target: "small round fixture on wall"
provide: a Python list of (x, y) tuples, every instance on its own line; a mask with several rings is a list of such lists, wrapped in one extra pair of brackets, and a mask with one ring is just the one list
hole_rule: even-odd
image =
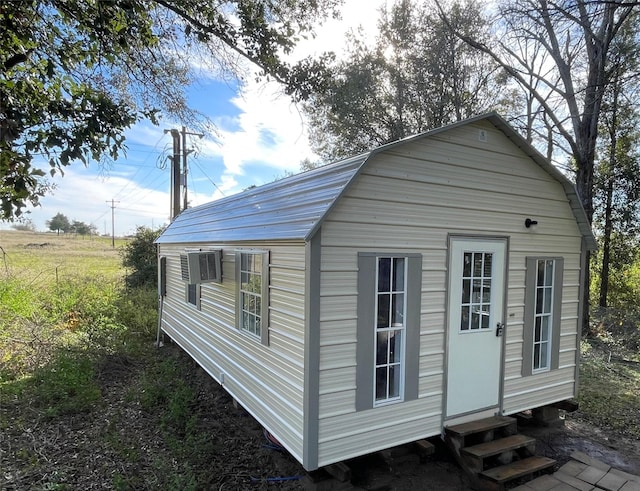
[(537, 225), (539, 221), (533, 220), (530, 218), (526, 218), (525, 222), (525, 226), (526, 228), (530, 228), (533, 225)]

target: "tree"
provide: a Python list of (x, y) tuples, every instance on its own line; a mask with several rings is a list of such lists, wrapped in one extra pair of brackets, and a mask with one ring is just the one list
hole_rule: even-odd
[[(638, 4), (637, 0), (557, 0), (504, 0), (498, 6), (495, 25), (495, 34), (491, 43), (468, 35), (455, 27), (437, 0), (443, 20), (449, 24), (452, 33), (482, 53), (489, 56), (504, 69), (506, 73), (524, 89), (531, 102), (537, 105), (535, 113), (526, 114), (528, 130), (534, 131), (535, 124), (539, 123), (549, 148), (546, 155), (555, 156), (558, 149), (571, 157), (577, 190), (590, 223), (593, 219), (594, 167), (597, 137), (604, 95), (610, 82), (610, 57), (612, 44)], [(588, 329), (589, 309), (584, 308), (583, 329)], [(590, 285), (588, 260), (584, 276), (586, 286)], [(584, 306), (589, 306), (589, 289), (585, 288)]]
[(121, 251), (122, 263), (125, 268), (129, 268), (131, 272), (126, 278), (126, 284), (130, 287), (140, 287), (144, 286), (157, 285), (157, 249), (154, 241), (161, 235), (162, 229), (153, 229), (141, 226), (136, 229), (136, 234), (124, 247)]
[[(358, 32), (348, 35), (348, 52), (345, 61), (336, 62), (331, 69), (332, 76), (322, 91), (315, 94), (303, 105), (310, 118), (310, 138), (315, 151), (326, 161), (348, 156), (403, 137), (454, 122), (495, 107), (501, 96), (499, 73), (488, 56), (480, 56), (464, 42), (448, 34), (448, 28), (432, 7), (409, 0), (398, 0), (387, 10), (382, 8), (378, 25), (378, 34), (374, 47), (368, 47)], [(452, 5), (447, 12), (449, 22), (466, 35), (481, 38), (485, 35), (485, 22), (478, 3), (471, 0), (465, 0)]]
[[(598, 151), (600, 158), (596, 160), (594, 183), (594, 226), (600, 238), (601, 253), (596, 256), (599, 261), (599, 288), (598, 303), (601, 308), (609, 305), (610, 280), (612, 276), (625, 277), (619, 274), (632, 266), (638, 253), (640, 225), (640, 130), (640, 108), (637, 103), (640, 88), (633, 75), (637, 73), (639, 65), (637, 58), (639, 29), (636, 22), (631, 22), (621, 30), (621, 34), (612, 44), (610, 83), (603, 99), (601, 125), (601, 136)], [(624, 296), (618, 287), (614, 293), (617, 301)], [(618, 279), (615, 284), (622, 284)], [(637, 19), (638, 15), (634, 14), (633, 18)]]
[(11, 227), (15, 230), (19, 231), (36, 232), (36, 227), (32, 220), (28, 219), (22, 219), (16, 223), (12, 224), (13, 225)]
[(65, 215), (61, 213), (57, 213), (51, 220), (47, 220), (46, 224), (50, 231), (56, 231), (59, 236), (61, 230), (64, 234), (71, 230), (71, 225), (68, 219)]
[(80, 221), (74, 220), (70, 226), (70, 231), (76, 234), (82, 235), (83, 236), (87, 235), (96, 234), (97, 232), (95, 225), (91, 225)]
[(0, 220), (11, 220), (20, 217), (26, 204), (36, 205), (50, 189), (45, 174), (61, 173), (71, 163), (117, 157), (125, 148), (123, 131), (143, 117), (156, 123), (159, 109), (186, 124), (202, 120), (186, 103), (185, 90), (192, 79), (192, 60), (195, 56), (224, 75), (247, 76), (242, 60), (248, 60), (257, 66), (261, 76), (271, 76), (286, 84), (287, 92), (298, 98), (305, 97), (314, 85), (314, 74), (321, 72), (321, 63), (306, 59), (293, 66), (282, 61), (302, 36), (310, 32), (314, 22), (333, 12), (338, 0), (284, 0), (269, 2), (258, 0), (233, 0), (222, 2), (203, 2), (199, 0), (22, 0), (0, 4), (0, 198)]
[(568, 152), (574, 162), (578, 192), (590, 222), (593, 216), (593, 175), (598, 128), (603, 98), (609, 82), (609, 58), (612, 43), (638, 3), (625, 0), (586, 0), (550, 2), (546, 0), (506, 0), (499, 4), (498, 19), (493, 44), (468, 35), (453, 25), (447, 13), (441, 8), (441, 15), (454, 34), (498, 63), (539, 105), (539, 110), (531, 117), (532, 121), (542, 119), (544, 126), (553, 137), (548, 143)]

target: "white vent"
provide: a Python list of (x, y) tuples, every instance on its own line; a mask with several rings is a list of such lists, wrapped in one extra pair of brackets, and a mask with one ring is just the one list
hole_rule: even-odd
[(480, 129), (478, 135), (478, 137), (479, 141), (483, 142), (487, 142), (487, 131), (483, 129)]
[(207, 282), (222, 282), (222, 250), (213, 250), (215, 251), (193, 252), (189, 252), (185, 255), (181, 255), (181, 267), (182, 279), (190, 284), (197, 284)]
[(180, 256), (181, 268), (181, 279), (184, 281), (189, 281), (189, 265), (187, 255), (182, 255)]

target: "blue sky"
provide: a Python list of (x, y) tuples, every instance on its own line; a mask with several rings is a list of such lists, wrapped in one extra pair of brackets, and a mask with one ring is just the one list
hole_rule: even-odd
[[(189, 137), (187, 147), (194, 150), (188, 157), (188, 184), (190, 205), (194, 206), (236, 193), (250, 186), (267, 183), (289, 172), (298, 172), (303, 158), (316, 159), (309, 147), (303, 117), (296, 106), (282, 94), (276, 85), (255, 83), (252, 76), (243, 87), (208, 75), (189, 90), (189, 97), (192, 107), (206, 114), (216, 123), (217, 135), (209, 134), (203, 138)], [(158, 127), (144, 120), (126, 132), (128, 150), (126, 155), (107, 167), (92, 162), (87, 168), (77, 162), (65, 169), (64, 177), (56, 176), (50, 180), (56, 187), (53, 193), (41, 199), (41, 206), (30, 210), (27, 216), (39, 231), (47, 231), (46, 222), (59, 212), (69, 219), (95, 225), (100, 234), (111, 234), (112, 200), (116, 236), (134, 233), (137, 226), (157, 227), (168, 223), (170, 204), (170, 163), (167, 158), (171, 153), (172, 137), (163, 130), (182, 127), (179, 122), (163, 120)], [(300, 57), (330, 49), (340, 53), (346, 30), (360, 25), (374, 33), (378, 1), (367, 1), (363, 10), (363, 0), (345, 0), (342, 22), (332, 21), (318, 30), (318, 36), (301, 47), (296, 54)], [(0, 229), (9, 229), (11, 224), (0, 223)]]

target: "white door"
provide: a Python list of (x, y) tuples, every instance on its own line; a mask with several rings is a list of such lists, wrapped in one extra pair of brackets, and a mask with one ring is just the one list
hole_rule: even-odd
[(506, 239), (451, 238), (449, 256), (448, 343), (446, 417), (451, 417), (499, 407), (502, 341), (505, 283)]

